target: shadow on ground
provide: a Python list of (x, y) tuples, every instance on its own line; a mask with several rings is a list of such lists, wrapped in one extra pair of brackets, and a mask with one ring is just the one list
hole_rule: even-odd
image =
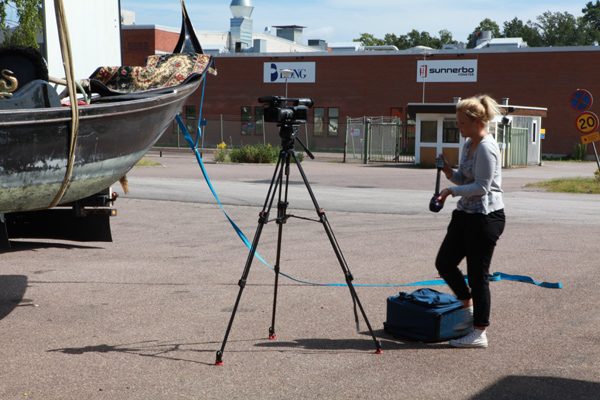
[(575, 399), (582, 400), (600, 399), (600, 383), (555, 377), (531, 376), (509, 376), (504, 378), (471, 399), (474, 400), (511, 399), (554, 400)]
[(1, 320), (11, 313), (15, 308), (21, 305), (28, 305), (26, 304), (21, 304), (27, 302), (23, 297), (27, 287), (27, 277), (22, 275), (0, 275), (0, 320)]

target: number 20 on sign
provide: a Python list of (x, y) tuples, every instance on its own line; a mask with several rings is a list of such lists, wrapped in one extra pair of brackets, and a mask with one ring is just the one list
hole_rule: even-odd
[(576, 122), (577, 129), (582, 133), (590, 133), (594, 131), (594, 130), (598, 128), (598, 117), (594, 113), (590, 112), (584, 112), (577, 117)]

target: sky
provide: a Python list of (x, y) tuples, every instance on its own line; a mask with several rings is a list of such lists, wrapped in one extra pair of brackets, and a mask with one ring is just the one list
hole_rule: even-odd
[[(581, 11), (590, 0), (507, 0), (499, 1), (401, 0), (251, 0), (254, 7), (252, 17), (255, 32), (261, 32), (267, 27), (282, 25), (294, 25), (305, 26), (303, 37), (305, 45), (308, 39), (322, 39), (329, 43), (348, 42), (359, 38), (362, 33), (369, 33), (380, 39), (389, 34), (404, 35), (415, 29), (439, 38), (439, 30), (445, 29), (451, 32), (454, 40), (465, 43), (469, 35), (486, 17), (497, 23), (502, 31), (504, 22), (510, 21), (516, 17), (525, 23), (530, 20), (536, 23), (536, 18), (546, 12), (567, 12), (578, 18), (583, 15)], [(150, 24), (178, 28), (181, 24), (180, 0), (120, 0), (122, 9), (135, 11), (137, 25)], [(231, 0), (185, 0), (186, 8), (196, 30), (227, 31), (232, 17), (230, 9)]]

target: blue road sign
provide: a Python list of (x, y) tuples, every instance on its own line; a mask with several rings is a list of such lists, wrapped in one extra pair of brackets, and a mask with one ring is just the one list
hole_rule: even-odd
[(583, 89), (578, 89), (571, 95), (570, 99), (571, 107), (576, 111), (585, 111), (589, 109), (593, 102), (592, 94), (588, 91)]

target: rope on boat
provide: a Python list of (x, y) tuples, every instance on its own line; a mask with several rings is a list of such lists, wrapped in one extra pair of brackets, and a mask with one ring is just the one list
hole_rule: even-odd
[(54, 0), (56, 17), (60, 43), (67, 84), (71, 106), (71, 130), (68, 153), (68, 161), (66, 173), (60, 188), (54, 199), (48, 208), (53, 208), (60, 202), (71, 180), (74, 162), (79, 122), (79, 110), (76, 97), (77, 93), (74, 72), (70, 39), (64, 5), (62, 0)]

